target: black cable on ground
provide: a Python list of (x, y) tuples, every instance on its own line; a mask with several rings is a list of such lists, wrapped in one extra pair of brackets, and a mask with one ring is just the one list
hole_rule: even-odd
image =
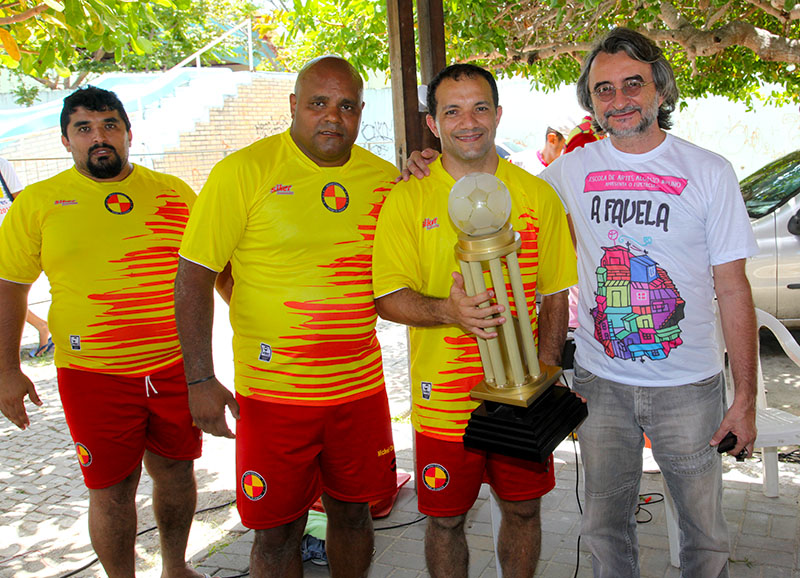
[[(79, 568), (62, 575), (58, 578), (69, 578), (90, 567), (100, 560), (95, 556), (90, 562)], [(194, 515), (210, 511), (224, 508), (236, 503), (235, 499), (226, 503), (197, 510)], [(157, 529), (157, 526), (152, 526), (139, 531), (136, 535), (137, 537)], [(247, 573), (229, 577), (224, 578), (240, 578), (249, 575), (249, 571)]]
[(413, 525), (427, 518), (427, 515), (423, 515), (412, 521), (384, 527), (378, 527), (374, 528), (374, 531), (380, 531), (394, 529)]
[[(575, 492), (576, 500), (581, 518), (583, 513), (579, 492), (579, 474), (580, 468), (576, 440), (576, 433), (572, 431), (571, 435), (575, 459), (576, 469), (576, 477)], [(581, 536), (579, 531), (576, 546), (576, 569), (573, 578), (577, 578), (580, 566), (580, 546)]]
[[(648, 509), (644, 507), (645, 505), (649, 506), (663, 502), (665, 497), (660, 493), (639, 494), (639, 501), (635, 513), (637, 524), (649, 523), (653, 519), (653, 515)], [(641, 520), (638, 517), (641, 511), (646, 514), (648, 518)]]

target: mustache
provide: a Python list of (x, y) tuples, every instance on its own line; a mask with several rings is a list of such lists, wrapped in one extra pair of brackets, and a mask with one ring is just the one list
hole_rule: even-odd
[(111, 145), (106, 143), (97, 143), (99, 144), (92, 145), (88, 151), (89, 155), (93, 152), (98, 149), (104, 148), (114, 152), (115, 153), (117, 152), (115, 148)]
[(641, 108), (637, 106), (632, 105), (628, 105), (622, 109), (614, 110), (610, 110), (605, 113), (604, 116), (607, 119), (613, 116), (626, 114), (632, 112), (636, 111), (637, 112), (641, 112)]
[(326, 123), (318, 128), (319, 132), (329, 132), (342, 133), (342, 125), (335, 123)]

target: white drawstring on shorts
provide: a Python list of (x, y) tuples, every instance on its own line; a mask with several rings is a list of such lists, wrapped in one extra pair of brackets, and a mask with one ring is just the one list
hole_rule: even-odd
[(154, 395), (158, 395), (158, 391), (156, 389), (153, 384), (150, 375), (146, 376), (145, 375), (146, 394), (149, 399), (150, 395), (150, 389), (152, 388), (153, 393)]

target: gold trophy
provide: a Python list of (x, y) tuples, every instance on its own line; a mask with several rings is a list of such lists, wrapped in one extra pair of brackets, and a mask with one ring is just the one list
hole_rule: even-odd
[[(488, 340), (476, 337), (485, 378), (471, 390), (471, 397), (482, 400), (481, 405), (473, 412), (463, 438), (466, 446), (542, 462), (546, 460), (556, 446), (585, 419), (587, 412), (585, 404), (567, 388), (555, 385), (562, 372), (561, 368), (543, 363), (539, 360), (517, 255), (521, 245), (520, 235), (510, 225), (511, 197), (504, 183), (491, 174), (471, 173), (458, 180), (450, 191), (448, 207), (450, 217), (460, 232), (455, 252), (459, 261), (467, 294), (471, 296), (487, 290), (484, 271), (488, 270), (496, 301), (504, 306), (507, 322), (498, 327), (498, 338)], [(506, 275), (510, 286), (507, 291)]]

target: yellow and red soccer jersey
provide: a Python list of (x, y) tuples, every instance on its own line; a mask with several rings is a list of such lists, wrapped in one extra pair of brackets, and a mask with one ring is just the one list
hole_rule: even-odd
[(195, 196), (189, 187), (180, 179), (135, 165), (131, 174), (121, 182), (97, 182), (82, 175), (74, 167), (51, 178), (29, 186), (20, 194), (0, 227), (0, 278), (24, 284), (34, 283), (43, 269), (50, 281), (52, 300), (48, 320), (55, 345), (55, 364), (59, 367), (136, 377), (150, 374), (182, 359), (174, 318), (173, 290), (180, 242)]
[(213, 170), (197, 201), (181, 249), (181, 257), (218, 272), (231, 260), (234, 284), (230, 313), (233, 328), (236, 390), (242, 395), (280, 403), (307, 405), (336, 404), (370, 395), (384, 387), (380, 350), (374, 329), (376, 321), (370, 271), (374, 231), (388, 183), (398, 172), (393, 166), (359, 147), (353, 147), (350, 160), (342, 167), (319, 167), (300, 151), (287, 132), (261, 140), (221, 161)]
[[(414, 179), (397, 185), (388, 197), (379, 219), (373, 259), (373, 282), (376, 299), (405, 287), (429, 297), (447, 298), (452, 284), (452, 272), (460, 270), (454, 251), (459, 233), (448, 217), (448, 196), (455, 182), (438, 160), (431, 166), (431, 175), (421, 181)], [(412, 422), (419, 433), (445, 440), (460, 441), (471, 413), (478, 404), (468, 393), (483, 377), (476, 339), (453, 325), (410, 329), (410, 346), (412, 393)], [(521, 235), (522, 244), (518, 258), (536, 338), (535, 290), (546, 295), (561, 291), (577, 283), (576, 260), (563, 208), (553, 189), (543, 181), (508, 163), (501, 161), (495, 174), (510, 189), (512, 200), (511, 224)], [(492, 284), (486, 273), (487, 287)]]

